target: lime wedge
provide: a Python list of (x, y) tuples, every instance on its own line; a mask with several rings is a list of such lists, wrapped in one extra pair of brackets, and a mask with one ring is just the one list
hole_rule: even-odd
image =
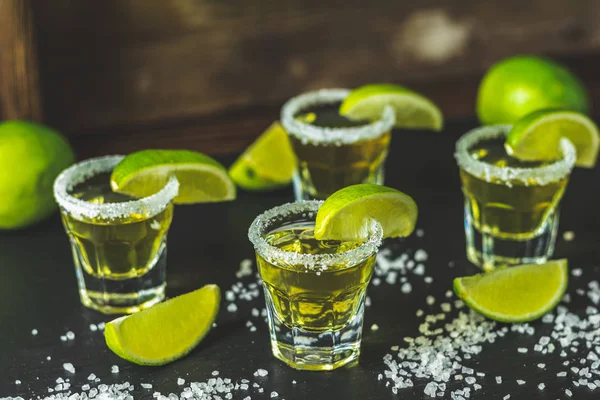
[(279, 122), (275, 122), (251, 144), (229, 169), (229, 175), (236, 184), (247, 190), (257, 191), (273, 189), (288, 185), (291, 181), (296, 165), (296, 160), (286, 132)]
[(171, 176), (175, 175), (180, 184), (178, 196), (173, 201), (177, 204), (186, 204), (227, 201), (235, 199), (236, 195), (235, 186), (229, 177), (225, 168), (215, 160), (201, 153), (185, 150), (144, 150), (127, 155), (114, 169), (111, 176), (111, 186), (113, 191), (130, 195), (139, 198), (148, 196), (157, 192), (165, 186)]
[(118, 318), (106, 324), (104, 334), (106, 343), (111, 350), (120, 357), (131, 362), (142, 365), (163, 365), (183, 357), (196, 347), (209, 331), (218, 313), (220, 302), (220, 291), (217, 285), (206, 285), (200, 289), (168, 300), (138, 313)]
[(381, 224), (384, 238), (395, 237), (404, 237), (410, 235), (414, 229), (418, 213), (417, 205), (411, 197), (395, 189), (375, 184), (359, 184), (344, 188), (331, 195), (320, 207), (316, 217), (315, 230), (315, 238), (321, 240), (331, 240), (360, 241), (368, 238), (370, 220), (374, 219)]
[(340, 114), (354, 120), (376, 120), (380, 118), (386, 105), (394, 107), (396, 118), (396, 127), (408, 128), (425, 129), (440, 131), (443, 125), (443, 117), (441, 111), (432, 101), (421, 95), (406, 88), (390, 84), (369, 84), (353, 90), (342, 103), (339, 110)]
[(568, 268), (566, 258), (541, 264), (531, 264), (502, 268), (490, 272), (467, 277), (454, 278), (454, 289), (458, 297), (462, 299), (469, 307), (491, 319), (503, 322), (523, 322), (535, 320), (554, 308), (563, 296), (568, 284)]
[(600, 134), (596, 125), (589, 117), (578, 112), (566, 110), (546, 109), (533, 112), (520, 120), (513, 126), (506, 140), (507, 152), (515, 157), (523, 160), (538, 161), (552, 160), (560, 158), (559, 149), (559, 142), (562, 137), (569, 139), (575, 147), (577, 155), (576, 166), (591, 168), (596, 162), (600, 145)]

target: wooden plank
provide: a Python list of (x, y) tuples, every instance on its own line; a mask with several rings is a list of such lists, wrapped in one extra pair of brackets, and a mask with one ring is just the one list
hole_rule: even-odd
[[(291, 0), (257, 3), (178, 0), (107, 0), (100, 2), (81, 2), (72, 0), (36, 1), (45, 102), (49, 123), (72, 135), (96, 134), (135, 125), (140, 129), (153, 124), (162, 125), (206, 117), (228, 110), (239, 110), (255, 107), (276, 107), (292, 95), (314, 88), (339, 86), (350, 87), (373, 81), (392, 81), (419, 87), (433, 87), (462, 76), (477, 76), (495, 60), (515, 53), (530, 52), (562, 56), (600, 49), (600, 2), (590, 0), (566, 3), (558, 0), (532, 0), (524, 4), (516, 0), (495, 0), (483, 2), (473, 0), (410, 2), (383, 0), (349, 4), (341, 0), (299, 2)], [(433, 91), (424, 93), (438, 101), (449, 96)]]
[(0, 120), (13, 119), (22, 119), (40, 121), (42, 117), (37, 59), (32, 13), (29, 0), (0, 0)]

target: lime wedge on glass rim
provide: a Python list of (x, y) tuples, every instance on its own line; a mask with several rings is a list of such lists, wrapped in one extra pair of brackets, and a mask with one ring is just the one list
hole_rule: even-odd
[(218, 313), (220, 302), (220, 291), (217, 285), (206, 285), (198, 290), (173, 298), (147, 309), (131, 315), (118, 318), (106, 324), (104, 332), (106, 344), (115, 354), (124, 359), (137, 364), (154, 366), (163, 365), (183, 357), (196, 347), (209, 331)]
[(174, 199), (174, 204), (189, 204), (233, 200), (236, 196), (235, 186), (229, 177), (225, 168), (217, 161), (201, 153), (185, 150), (144, 150), (127, 155), (116, 167), (111, 174), (111, 187), (113, 191), (133, 196), (139, 198), (149, 196), (159, 191), (167, 183), (169, 178), (174, 175), (179, 182), (179, 193)]
[(556, 109), (537, 110), (529, 114), (515, 123), (506, 139), (505, 146), (508, 153), (517, 158), (528, 161), (549, 161), (560, 158), (559, 149), (559, 140), (564, 137), (569, 140), (575, 146), (577, 157), (576, 166), (591, 168), (595, 165), (600, 147), (600, 134), (596, 125), (590, 118), (583, 114), (575, 111)]
[(380, 118), (386, 105), (390, 105), (394, 109), (396, 117), (396, 127), (405, 128), (426, 129), (440, 131), (443, 126), (443, 116), (439, 108), (429, 99), (413, 91), (398, 85), (388, 84), (369, 84), (352, 90), (342, 103), (339, 110), (340, 115), (355, 120), (376, 120)]
[(273, 189), (288, 185), (291, 182), (296, 165), (296, 159), (286, 132), (279, 122), (275, 122), (254, 141), (232, 165), (229, 170), (229, 175), (236, 184), (244, 189), (257, 191)]
[(359, 241), (367, 239), (369, 232), (369, 225), (372, 219), (378, 221), (382, 228), (384, 238), (405, 237), (411, 234), (415, 227), (418, 214), (417, 205), (411, 197), (395, 189), (375, 184), (359, 184), (346, 187), (336, 192), (326, 199), (317, 212), (314, 233), (316, 240), (332, 240)]
[(454, 279), (454, 291), (470, 308), (491, 319), (503, 322), (522, 322), (531, 321), (541, 317), (556, 306), (563, 296), (568, 284), (568, 264), (566, 258), (541, 264), (529, 264), (511, 267), (499, 268), (490, 272)]

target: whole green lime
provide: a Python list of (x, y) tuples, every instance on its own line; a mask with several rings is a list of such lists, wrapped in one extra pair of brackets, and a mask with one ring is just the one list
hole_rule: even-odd
[(501, 61), (492, 66), (485, 75), (479, 87), (477, 99), (477, 113), (480, 120), (483, 124), (512, 124), (524, 116), (536, 110), (548, 108), (561, 108), (586, 113), (590, 110), (590, 102), (587, 94), (580, 80), (563, 66), (550, 60), (534, 56), (515, 56)]
[(74, 154), (66, 139), (54, 130), (38, 124), (21, 121), (7, 121), (0, 124), (0, 181), (0, 229), (12, 229), (25, 227), (33, 224), (51, 215), (57, 207), (53, 197), (53, 182), (59, 173), (74, 162)]

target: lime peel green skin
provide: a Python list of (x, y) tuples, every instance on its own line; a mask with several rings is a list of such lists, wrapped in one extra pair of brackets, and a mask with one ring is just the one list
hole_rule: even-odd
[[(353, 234), (359, 232), (367, 234), (367, 227), (370, 220), (375, 219), (382, 225), (384, 238), (403, 237), (409, 236), (414, 230), (418, 214), (418, 207), (411, 197), (393, 188), (375, 184), (358, 184), (341, 189), (330, 196), (320, 207), (316, 217), (315, 228), (315, 238), (322, 240), (328, 239), (355, 240), (360, 238), (352, 236), (345, 236), (346, 232)], [(370, 211), (384, 209), (382, 215), (389, 216), (389, 208), (397, 206), (400, 199), (403, 208), (408, 209), (409, 218), (400, 219), (401, 226), (394, 226), (398, 219), (390, 220)], [(342, 222), (357, 222), (357, 224), (349, 228), (342, 227), (332, 232), (331, 221), (339, 220), (339, 214), (351, 211), (351, 218), (342, 218)]]
[(66, 138), (56, 131), (48, 127), (30, 122), (13, 120), (0, 123), (0, 151), (3, 168), (0, 191), (0, 230), (5, 229), (9, 230), (24, 228), (32, 225), (47, 218), (55, 212), (58, 208), (53, 196), (53, 183), (57, 176), (65, 169), (75, 162), (75, 155)]
[[(427, 104), (427, 109), (433, 111), (434, 115), (433, 122), (433, 127), (428, 124), (424, 126), (407, 124), (403, 116), (406, 110), (395, 107), (393, 103), (388, 104), (393, 107), (396, 115), (396, 120), (395, 127), (402, 128), (430, 129), (436, 131), (441, 131), (443, 127), (443, 115), (437, 106), (428, 98), (405, 87), (393, 84), (382, 83), (380, 84), (368, 84), (353, 90), (347, 98), (341, 103), (339, 111), (340, 115), (352, 118), (351, 111), (359, 104), (364, 101), (378, 97), (386, 98), (389, 97), (398, 97), (402, 96), (417, 100), (424, 104)], [(382, 109), (373, 109), (374, 115), (369, 116), (361, 115), (360, 119), (366, 118), (375, 119), (379, 118), (383, 111), (383, 102)]]
[(541, 264), (529, 264), (504, 268), (500, 267), (493, 271), (475, 275), (468, 277), (459, 277), (454, 279), (453, 284), (454, 293), (471, 308), (489, 319), (507, 323), (514, 323), (529, 322), (538, 319), (556, 307), (561, 300), (568, 286), (568, 263), (566, 259), (556, 260), (550, 262), (559, 266), (562, 277), (561, 284), (557, 289), (552, 299), (542, 308), (533, 312), (525, 313), (517, 316), (513, 315), (509, 316), (482, 308), (475, 300), (468, 296), (468, 291), (467, 287), (477, 283), (482, 278), (485, 276), (489, 277), (499, 273), (510, 273), (510, 269), (525, 267), (539, 267)]
[[(509, 153), (519, 159), (531, 161), (550, 161), (560, 158), (559, 149), (560, 138), (565, 137), (571, 141), (576, 148), (577, 156), (576, 165), (580, 167), (591, 168), (595, 165), (600, 147), (600, 134), (596, 125), (590, 118), (585, 115), (575, 111), (554, 108), (538, 110), (527, 115), (515, 123), (506, 139), (505, 145)], [(592, 143), (582, 143), (577, 136), (573, 136), (565, 129), (565, 125), (569, 126), (580, 125), (592, 133)], [(539, 135), (543, 134), (543, 140), (528, 137), (533, 127)], [(527, 144), (532, 141), (536, 146)], [(543, 128), (538, 127), (541, 123)]]
[[(195, 169), (202, 169), (197, 166), (201, 164), (204, 170), (214, 169), (222, 176), (226, 178), (225, 184), (229, 184), (229, 196), (211, 201), (223, 201), (234, 200), (236, 197), (235, 186), (228, 176), (226, 168), (216, 160), (204, 154), (187, 150), (159, 150), (152, 149), (148, 150), (144, 150), (129, 154), (115, 168), (111, 176), (111, 188), (116, 192), (125, 192), (121, 189), (127, 188), (127, 184), (141, 174), (146, 175), (151, 175), (155, 171), (161, 171), (168, 170), (176, 175), (178, 170)], [(186, 204), (180, 201), (181, 194), (185, 189), (180, 186), (180, 194), (174, 200), (174, 204)], [(137, 197), (145, 197), (155, 193), (149, 192), (147, 193), (136, 193)], [(163, 176), (165, 185), (169, 176)], [(155, 172), (155, 177), (161, 175)], [(126, 194), (133, 195), (131, 192)]]
[[(219, 311), (221, 296), (219, 287), (215, 285), (206, 285), (199, 290), (209, 290), (214, 292), (215, 300), (215, 308), (205, 326), (206, 327), (201, 335), (197, 336), (193, 342), (183, 351), (169, 357), (158, 359), (150, 359), (142, 357), (127, 350), (125, 346), (119, 340), (120, 336), (118, 332), (119, 327), (122, 321), (132, 316), (124, 316), (116, 319), (106, 324), (104, 332), (105, 341), (108, 347), (119, 357), (135, 364), (146, 366), (161, 366), (177, 360), (189, 354), (204, 338), (210, 331)], [(150, 311), (157, 307), (164, 307), (166, 303), (178, 298), (176, 297), (163, 303), (158, 304), (147, 310), (141, 311), (140, 313)]]
[(511, 124), (528, 114), (539, 109), (556, 108), (564, 108), (585, 113), (590, 112), (590, 103), (588, 95), (583, 85), (579, 79), (563, 66), (548, 59), (534, 56), (516, 56), (499, 61), (488, 70), (479, 86), (477, 98), (477, 114), (481, 122), (486, 125), (501, 124)]

